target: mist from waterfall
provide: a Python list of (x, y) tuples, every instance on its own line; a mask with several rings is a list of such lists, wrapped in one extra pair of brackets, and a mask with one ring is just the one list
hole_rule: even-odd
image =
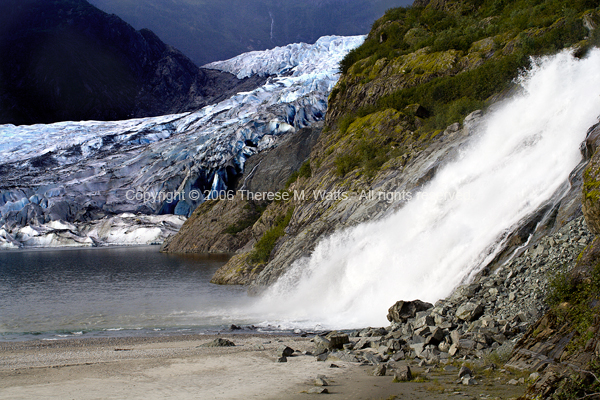
[(402, 208), (385, 219), (356, 226), (323, 238), (309, 257), (298, 260), (252, 307), (252, 311), (265, 320), (285, 328), (303, 327), (344, 328), (387, 325), (387, 309), (397, 301), (418, 299), (433, 302), (450, 294), (455, 287), (481, 269), (497, 249), (499, 240), (548, 200), (568, 178), (569, 174), (582, 158), (579, 149), (589, 127), (597, 122), (600, 111), (600, 51), (595, 49), (585, 59), (577, 59), (566, 50), (554, 56), (537, 59), (530, 70), (522, 74), (519, 80), (522, 90), (510, 100), (504, 102), (487, 115), (470, 142), (455, 161), (442, 168), (422, 191), (430, 196), (416, 196)]

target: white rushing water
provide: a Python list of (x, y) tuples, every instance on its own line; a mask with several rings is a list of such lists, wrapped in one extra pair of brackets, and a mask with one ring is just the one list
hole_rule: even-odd
[(336, 233), (320, 242), (310, 257), (298, 261), (254, 306), (254, 311), (270, 322), (276, 321), (283, 327), (301, 327), (346, 328), (387, 325), (387, 309), (397, 301), (418, 299), (433, 302), (450, 294), (454, 288), (484, 266), (486, 257), (491, 256), (499, 239), (551, 197), (581, 160), (579, 149), (589, 127), (597, 122), (600, 111), (600, 50), (595, 50), (585, 59), (579, 61), (566, 52), (537, 61), (531, 70), (521, 77), (522, 93), (503, 104), (487, 116), (470, 145), (457, 160), (443, 168), (423, 191), (430, 196), (416, 196), (400, 210), (386, 219), (361, 225)]

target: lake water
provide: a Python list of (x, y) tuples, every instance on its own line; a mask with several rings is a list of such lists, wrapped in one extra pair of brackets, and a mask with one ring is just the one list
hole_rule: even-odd
[(160, 335), (178, 333), (208, 333), (229, 328), (231, 324), (250, 324), (256, 322), (245, 317), (244, 308), (249, 302), (245, 287), (212, 285), (208, 282), (216, 269), (228, 260), (226, 255), (182, 255), (160, 254), (158, 246), (140, 247), (11, 251), (0, 252), (0, 340), (55, 339), (69, 337), (150, 335)]

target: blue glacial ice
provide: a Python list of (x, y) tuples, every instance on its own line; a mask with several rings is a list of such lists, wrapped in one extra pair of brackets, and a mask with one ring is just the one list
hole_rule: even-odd
[[(85, 121), (26, 126), (0, 125), (0, 247), (118, 244), (120, 239), (125, 244), (154, 243), (177, 231), (185, 219), (202, 201), (230, 188), (235, 179), (243, 172), (245, 162), (250, 156), (275, 145), (280, 138), (323, 119), (327, 108), (327, 97), (338, 79), (338, 64), (345, 54), (362, 43), (365, 36), (345, 37), (328, 36), (320, 39), (314, 44), (294, 44), (265, 51), (247, 53), (226, 61), (212, 63), (204, 67), (230, 72), (242, 78), (256, 74), (270, 77), (264, 85), (252, 91), (241, 93), (221, 102), (189, 113), (111, 122)], [(106, 223), (119, 232), (117, 242), (108, 239)], [(105, 221), (102, 229), (91, 229), (100, 220)], [(129, 223), (131, 228), (144, 231), (124, 233)], [(144, 223), (136, 223), (136, 215), (144, 215)]]

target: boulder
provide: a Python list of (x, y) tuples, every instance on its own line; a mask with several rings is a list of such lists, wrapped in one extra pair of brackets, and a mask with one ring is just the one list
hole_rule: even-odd
[(444, 339), (444, 334), (443, 330), (438, 327), (436, 327), (431, 331), (431, 335), (426, 339), (425, 343), (428, 344), (436, 345), (436, 346), (441, 343)]
[(585, 141), (581, 144), (580, 148), (581, 152), (585, 159), (590, 159), (594, 154), (600, 145), (600, 124), (596, 124), (589, 129), (587, 133)]
[(400, 350), (398, 351), (392, 355), (391, 359), (394, 361), (398, 361), (405, 358), (405, 354), (403, 350)]
[(446, 342), (441, 342), (440, 344), (439, 342), (438, 348), (441, 352), (448, 353), (450, 349), (450, 344), (449, 344)]
[(416, 356), (416, 357), (420, 357), (424, 349), (424, 343), (417, 343), (415, 344), (410, 344), (409, 347), (415, 352)]
[(433, 317), (429, 315), (425, 315), (417, 319), (414, 324), (414, 328), (417, 329), (427, 326), (433, 326), (435, 325), (435, 321)]
[(474, 321), (482, 315), (484, 311), (484, 307), (479, 303), (467, 302), (458, 307), (456, 313), (456, 317), (461, 320), (468, 322)]
[(420, 300), (406, 301), (401, 300), (401, 301), (396, 302), (393, 306), (389, 308), (387, 318), (391, 322), (404, 323), (410, 318), (414, 318), (418, 312), (424, 311), (434, 307), (432, 304), (424, 302)]
[(329, 351), (333, 348), (330, 340), (326, 338), (319, 335), (316, 335), (313, 339), (316, 349), (316, 354), (318, 354)]
[(327, 336), (328, 341), (329, 339), (330, 350), (333, 349), (343, 349), (344, 345), (345, 344), (349, 343), (349, 338), (348, 334), (335, 332), (328, 335)]
[(407, 365), (398, 368), (394, 376), (394, 380), (397, 381), (409, 381), (413, 379), (410, 367)]

